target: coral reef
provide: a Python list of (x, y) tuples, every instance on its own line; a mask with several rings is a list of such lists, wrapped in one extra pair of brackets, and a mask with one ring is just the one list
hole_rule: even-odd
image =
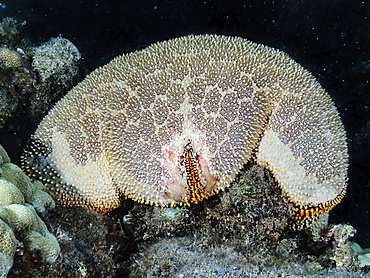
[[(237, 177), (232, 187), (202, 203), (190, 207), (162, 208), (127, 202), (123, 204), (124, 213), (114, 212), (110, 215), (122, 215), (122, 224), (109, 216), (77, 208), (54, 208), (54, 202), (46, 192), (42, 182), (28, 180), (16, 165), (12, 164), (4, 149), (0, 147), (0, 263), (0, 273), (9, 277), (122, 277), (159, 277), (226, 277), (272, 277), (279, 276), (300, 277), (304, 276), (323, 277), (365, 277), (369, 274), (359, 269), (369, 265), (369, 250), (363, 250), (351, 241), (355, 230), (349, 225), (337, 225), (327, 228), (328, 212), (306, 223), (308, 230), (301, 232), (294, 232), (288, 229), (288, 223), (292, 216), (288, 201), (283, 197), (280, 190), (268, 171), (259, 166), (248, 164)], [(9, 44), (1, 40), (15, 40), (20, 37), (16, 33), (19, 28), (16, 21), (8, 19), (1, 24), (0, 33), (0, 41), (3, 46), (22, 58), (22, 66), (0, 68), (1, 79), (0, 114), (8, 103), (17, 108), (34, 102), (32, 115), (41, 115), (61, 93), (75, 82), (79, 65), (79, 52), (69, 41), (59, 37), (51, 40), (38, 48), (19, 47), (21, 42)], [(4, 116), (14, 113), (12, 107)], [(65, 54), (66, 61), (57, 60)], [(130, 203), (134, 208), (126, 209)], [(13, 33), (4, 36), (11, 29)], [(31, 83), (29, 92), (26, 85)]]
[(344, 224), (339, 224), (329, 227), (322, 235), (322, 240), (328, 244), (332, 247), (332, 252), (329, 253), (330, 260), (334, 263), (336, 267), (340, 268), (353, 269), (358, 269), (360, 265), (358, 258), (358, 254), (355, 250), (353, 246), (353, 239), (355, 235), (356, 231), (352, 226)]
[(7, 47), (4, 46), (0, 48), (0, 67), (6, 70), (7, 69), (16, 69), (20, 68), (23, 64), (23, 60), (21, 54), (14, 50), (10, 49)]
[(12, 204), (2, 207), (1, 215), (1, 219), (11, 227), (16, 237), (19, 241), (23, 242), (27, 250), (33, 252), (40, 252), (42, 261), (49, 263), (54, 263), (60, 252), (60, 248), (56, 239), (48, 230), (45, 224), (37, 214), (32, 205), (26, 203), (24, 204)]
[(61, 37), (52, 38), (52, 39), (35, 49), (35, 53), (33, 57), (32, 67), (39, 75), (42, 82), (45, 82), (53, 76), (53, 82), (60, 82), (67, 87), (73, 85), (72, 80), (77, 75), (79, 70), (78, 65), (81, 55), (76, 46), (68, 40)]
[(81, 54), (75, 45), (68, 40), (61, 37), (52, 38), (52, 39), (38, 47), (35, 48), (32, 64), (32, 69), (38, 76), (38, 81), (35, 86), (37, 92), (33, 97), (31, 104), (31, 109), (35, 111), (42, 109), (40, 112), (43, 114), (51, 108), (50, 105), (65, 94), (74, 85), (75, 85), (80, 77), (80, 64)]
[(30, 121), (39, 121), (58, 99), (62, 96), (86, 74), (86, 70), (81, 70), (81, 56), (77, 48), (68, 40), (60, 37), (52, 39), (38, 47), (34, 47), (29, 41), (21, 38), (20, 31), (25, 22), (21, 23), (11, 18), (5, 18), (0, 23), (0, 131), (11, 117), (26, 110)]
[(0, 23), (0, 131), (8, 119), (20, 108), (25, 92), (35, 91), (31, 81), (28, 81), (32, 78), (28, 69), (27, 70), (29, 63), (26, 56), (21, 48), (26, 48), (26, 44), (20, 40), (20, 24), (15, 20), (11, 18), (4, 18)]
[(54, 262), (60, 253), (60, 248), (56, 239), (48, 230), (45, 224), (35, 211), (44, 212), (48, 209), (54, 207), (54, 202), (48, 194), (42, 190), (40, 183), (32, 183), (28, 177), (15, 165), (11, 163), (9, 158), (4, 149), (0, 145), (0, 171), (1, 175), (0, 180), (0, 229), (1, 233), (0, 250), (0, 265), (2, 266), (0, 276), (5, 278), (13, 264), (13, 259), (16, 249), (19, 244), (23, 244), (27, 252), (36, 253), (40, 254), (39, 260), (48, 263)]
[(25, 175), (19, 167), (11, 163), (3, 163), (0, 168), (2, 171), (3, 178), (15, 185), (22, 193), (24, 197), (26, 202), (33, 205), (37, 212), (41, 213), (42, 212), (49, 208), (54, 208), (55, 204), (50, 195), (44, 192), (45, 188), (41, 182), (37, 181), (31, 182), (29, 178)]
[(32, 182), (16, 165), (12, 164), (5, 150), (0, 145), (0, 277), (86, 277), (113, 277), (119, 270), (119, 262), (125, 255), (125, 249), (128, 245), (118, 222), (109, 218), (108, 216), (81, 209), (72, 209), (56, 208), (53, 200), (44, 190), (43, 184), (38, 181)]
[(0, 88), (0, 130), (1, 130), (6, 121), (12, 116), (18, 105), (18, 99), (12, 95), (7, 93), (6, 89), (1, 87)]
[(8, 17), (4, 18), (0, 24), (0, 45), (7, 45), (8, 47), (15, 48), (20, 44), (21, 39), (20, 32), (21, 26), (22, 26), (27, 23), (26, 22), (18, 23), (18, 21), (12, 18)]
[(223, 193), (195, 206), (178, 208), (160, 208), (145, 206), (137, 204), (124, 216), (123, 224), (127, 235), (139, 240), (151, 241), (161, 237), (185, 236), (195, 234), (210, 241), (219, 242), (223, 239), (238, 240), (258, 241), (265, 237), (270, 238), (274, 237), (278, 238), (288, 227), (288, 222), (292, 214), (289, 207), (288, 201), (284, 199), (268, 171), (256, 165), (248, 165), (233, 184), (232, 188)]
[[(329, 241), (314, 239), (309, 232), (292, 232), (288, 227), (289, 220), (292, 215), (288, 202), (282, 195), (270, 173), (259, 165), (247, 164), (232, 186), (224, 192), (192, 207), (159, 208), (132, 202), (126, 203), (120, 210), (132, 203), (133, 208), (127, 208), (123, 211), (112, 212), (111, 216), (122, 218), (123, 231), (119, 222), (111, 219), (108, 215), (103, 215), (80, 208), (57, 208), (44, 215), (44, 221), (50, 226), (49, 230), (56, 235), (61, 248), (61, 254), (52, 265), (36, 263), (33, 269), (28, 268), (29, 260), (26, 256), (15, 256), (16, 263), (10, 271), (9, 278), (27, 274), (30, 277), (72, 277), (139, 277), (143, 276), (150, 277), (222, 277), (226, 276), (271, 277), (286, 275), (293, 277), (311, 276), (328, 277), (340, 277), (348, 274), (357, 277), (367, 277), (356, 264), (349, 266), (346, 262), (350, 261), (355, 262), (355, 254), (347, 252), (350, 247), (349, 240), (352, 233), (349, 226), (333, 229)], [(319, 224), (312, 222), (310, 228), (325, 237), (327, 218), (326, 214), (322, 219), (318, 219)], [(343, 249), (336, 249), (339, 245)], [(334, 241), (338, 242), (336, 247)]]
[(17, 242), (13, 231), (6, 222), (0, 220), (0, 273), (0, 277), (6, 277), (9, 271), (13, 264), (13, 258), (15, 253)]
[(13, 266), (9, 273), (8, 278), (19, 277), (95, 277), (120, 277), (120, 264), (126, 257), (126, 251), (129, 244), (127, 237), (124, 237), (118, 221), (112, 219), (106, 215), (102, 215), (83, 209), (69, 209), (58, 207), (43, 216), (44, 222), (48, 224), (50, 232), (56, 236), (61, 249), (60, 255), (53, 264), (47, 264), (38, 261), (27, 253), (19, 254), (16, 253)]
[[(327, 214), (320, 218), (314, 218), (307, 229), (301, 232), (294, 232), (286, 228), (291, 214), (286, 201), (268, 172), (257, 165), (248, 165), (230, 189), (199, 205), (187, 208), (180, 214), (177, 209), (173, 214), (158, 209), (136, 204), (132, 210), (125, 216), (123, 226), (127, 235), (135, 240), (139, 245), (139, 251), (132, 254), (126, 265), (126, 275), (130, 277), (278, 277), (368, 277), (367, 273), (361, 270), (357, 262), (357, 256), (353, 249), (351, 239), (354, 229), (346, 224), (327, 227)], [(312, 229), (321, 236), (312, 235)]]
[(352, 248), (358, 255), (358, 259), (361, 267), (366, 267), (370, 268), (370, 248), (364, 248), (364, 249), (358, 244), (354, 242)]
[(291, 241), (287, 240), (281, 240), (281, 249), (286, 254), (284, 257), (279, 254), (277, 250), (270, 254), (260, 253), (258, 248), (254, 250), (248, 249), (243, 249), (243, 247), (232, 242), (217, 242), (216, 244), (204, 243), (204, 238), (194, 237), (182, 237), (178, 238), (167, 238), (161, 239), (157, 242), (149, 245), (136, 256), (132, 266), (131, 271), (127, 273), (127, 277), (221, 277), (289, 277), (293, 278), (310, 277), (369, 277), (369, 274), (361, 271), (349, 271), (345, 269), (337, 268), (324, 268), (311, 256), (294, 251), (296, 246)]

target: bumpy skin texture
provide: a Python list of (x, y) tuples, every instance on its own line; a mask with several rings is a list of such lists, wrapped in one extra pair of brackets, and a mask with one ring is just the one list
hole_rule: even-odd
[(256, 151), (256, 162), (271, 170), (284, 192), (295, 206), (297, 221), (326, 211), (339, 202), (344, 195), (348, 160), (345, 132), (337, 111), (329, 96), (309, 73), (282, 52), (241, 38), (212, 35), (183, 37), (155, 44), (141, 51), (121, 56), (91, 74), (54, 107), (41, 123), (33, 137), (33, 142), (25, 152), (23, 164), (29, 174), (49, 182), (52, 191), (61, 204), (68, 206), (86, 206), (96, 210), (105, 212), (119, 206), (120, 195), (125, 195), (141, 202), (158, 205), (184, 205), (202, 200), (229, 186), (242, 166), (251, 159), (251, 155)]

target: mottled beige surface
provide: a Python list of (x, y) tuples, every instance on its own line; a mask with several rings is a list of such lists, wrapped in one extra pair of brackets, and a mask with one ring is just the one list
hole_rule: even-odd
[(256, 161), (270, 169), (291, 201), (299, 205), (316, 207), (322, 204), (337, 203), (345, 189), (348, 160), (345, 132), (337, 111), (329, 96), (308, 72), (282, 52), (241, 38), (211, 35), (183, 37), (154, 44), (143, 50), (118, 57), (108, 64), (92, 73), (55, 106), (40, 124), (33, 138), (34, 142), (25, 154), (26, 168), (40, 178), (50, 179), (52, 190), (63, 205), (85, 205), (99, 211), (108, 211), (119, 205), (119, 194), (125, 195), (138, 201), (157, 205), (188, 204), (189, 198), (184, 161), (185, 146), (190, 142), (199, 174), (200, 181), (206, 195), (212, 195), (230, 184), (242, 166), (250, 160), (253, 150), (257, 150)]

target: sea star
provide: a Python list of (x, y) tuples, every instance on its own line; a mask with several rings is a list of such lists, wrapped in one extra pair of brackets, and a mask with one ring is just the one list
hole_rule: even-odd
[(46, 181), (57, 200), (61, 205), (88, 207), (97, 211), (106, 212), (119, 207), (121, 194), (142, 203), (160, 206), (186, 205), (197, 203), (230, 185), (241, 168), (254, 155), (256, 162), (270, 170), (295, 209), (294, 220), (302, 220), (329, 210), (343, 199), (346, 189), (348, 158), (345, 131), (335, 107), (329, 96), (311, 74), (281, 51), (251, 42), (243, 38), (212, 35), (191, 35), (153, 44), (143, 50), (117, 57), (107, 65), (96, 70), (58, 102), (40, 124), (23, 156), (24, 170), (33, 177)]

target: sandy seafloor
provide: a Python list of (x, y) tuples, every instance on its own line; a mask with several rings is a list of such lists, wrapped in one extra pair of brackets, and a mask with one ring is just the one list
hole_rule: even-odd
[[(345, 0), (339, 1), (208, 1), (86, 1), (64, 0), (66, 1), (10, 0), (1, 2), (0, 18), (13, 17), (20, 21), (25, 21), (21, 35), (37, 45), (59, 35), (70, 40), (77, 46), (90, 70), (105, 64), (118, 55), (143, 48), (155, 42), (189, 34), (198, 34), (211, 33), (243, 37), (255, 42), (271, 46), (286, 52), (314, 75), (328, 92), (337, 106), (347, 133), (350, 160), (348, 190), (344, 200), (330, 214), (330, 223), (348, 223), (357, 229), (356, 241), (364, 248), (370, 247), (370, 139), (370, 1)], [(20, 154), (28, 139), (38, 124), (31, 121), (26, 114), (18, 115), (7, 124), (0, 135), (0, 142), (8, 152), (13, 162), (18, 164)]]

